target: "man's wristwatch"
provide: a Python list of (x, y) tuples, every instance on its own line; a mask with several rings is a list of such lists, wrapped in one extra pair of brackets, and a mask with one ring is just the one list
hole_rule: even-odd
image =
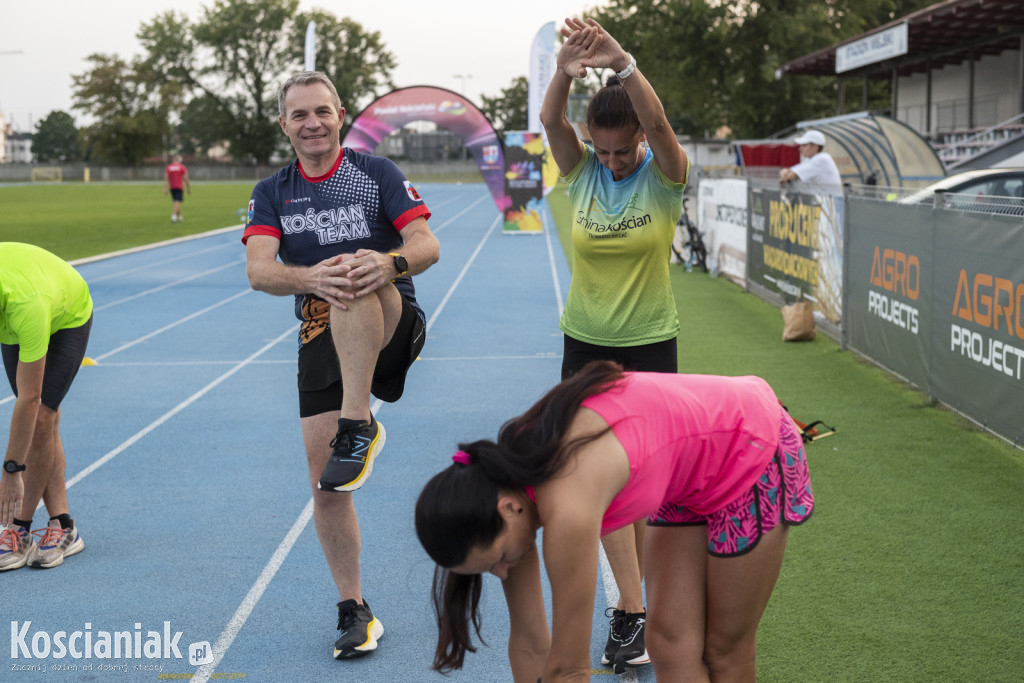
[(397, 252), (389, 252), (389, 254), (392, 258), (397, 273), (396, 277), (400, 277), (406, 274), (409, 268), (406, 258)]
[(23, 471), (27, 470), (25, 464), (19, 465), (14, 461), (12, 460), (5, 460), (3, 467), (4, 471), (8, 473), (14, 473)]

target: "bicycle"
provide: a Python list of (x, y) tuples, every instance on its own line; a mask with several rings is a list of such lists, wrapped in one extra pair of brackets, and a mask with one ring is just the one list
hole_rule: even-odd
[(683, 198), (683, 210), (677, 222), (677, 233), (684, 228), (686, 232), (686, 241), (682, 243), (682, 250), (677, 250), (673, 240), (672, 249), (676, 256), (684, 265), (687, 271), (691, 270), (695, 265), (706, 273), (708, 272), (707, 259), (707, 250), (701, 234), (696, 225), (690, 220), (686, 208), (688, 197)]

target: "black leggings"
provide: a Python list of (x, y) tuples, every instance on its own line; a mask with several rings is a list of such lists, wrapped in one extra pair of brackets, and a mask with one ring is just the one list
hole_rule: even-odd
[[(78, 327), (59, 330), (50, 337), (46, 357), (42, 394), (42, 403), (56, 412), (74, 381), (85, 355), (93, 319), (91, 315), (87, 322)], [(17, 397), (17, 374), (19, 345), (1, 344), (0, 349), (3, 362), (12, 391)]]
[(673, 373), (678, 372), (677, 337), (660, 342), (636, 346), (614, 347), (595, 345), (580, 341), (564, 334), (561, 379), (566, 379), (590, 362), (596, 360), (610, 360), (620, 363), (627, 371)]

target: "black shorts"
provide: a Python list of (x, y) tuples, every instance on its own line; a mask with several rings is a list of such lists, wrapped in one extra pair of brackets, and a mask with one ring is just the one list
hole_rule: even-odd
[[(89, 321), (78, 327), (59, 330), (50, 337), (46, 358), (41, 402), (52, 410), (57, 411), (73, 382), (85, 356), (93, 318), (90, 316)], [(16, 378), (18, 363), (19, 345), (1, 344), (0, 352), (8, 379), (13, 392), (17, 397), (17, 385)]]
[(171, 189), (170, 192), (173, 201), (182, 202), (183, 200), (183, 189)]
[(677, 337), (660, 342), (642, 345), (619, 347), (595, 345), (578, 340), (567, 335), (563, 335), (563, 357), (561, 379), (566, 379), (582, 368), (588, 363), (595, 360), (610, 360), (621, 364), (626, 371), (673, 373), (678, 372)]
[[(327, 412), (340, 410), (343, 393), (339, 363), (329, 328), (299, 348), (298, 381), (300, 417), (309, 417)], [(425, 327), (420, 317), (406, 298), (402, 296), (402, 311), (400, 319), (392, 339), (380, 352), (374, 371), (370, 393), (387, 403), (397, 401), (403, 394), (407, 372), (420, 353), (425, 341)]]

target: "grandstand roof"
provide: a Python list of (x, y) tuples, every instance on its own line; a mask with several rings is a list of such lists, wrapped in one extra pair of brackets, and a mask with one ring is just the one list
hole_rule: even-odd
[(900, 75), (904, 76), (927, 71), (929, 60), (932, 69), (967, 61), (971, 47), (976, 57), (999, 54), (1007, 50), (1020, 49), (1024, 30), (1024, 14), (1021, 0), (946, 0), (900, 18), (865, 33), (790, 61), (781, 66), (780, 73), (786, 75), (836, 76), (835, 59), (837, 48), (894, 27), (904, 22), (908, 24), (908, 53), (898, 58), (860, 67), (843, 74), (891, 78), (893, 66), (897, 67)]

